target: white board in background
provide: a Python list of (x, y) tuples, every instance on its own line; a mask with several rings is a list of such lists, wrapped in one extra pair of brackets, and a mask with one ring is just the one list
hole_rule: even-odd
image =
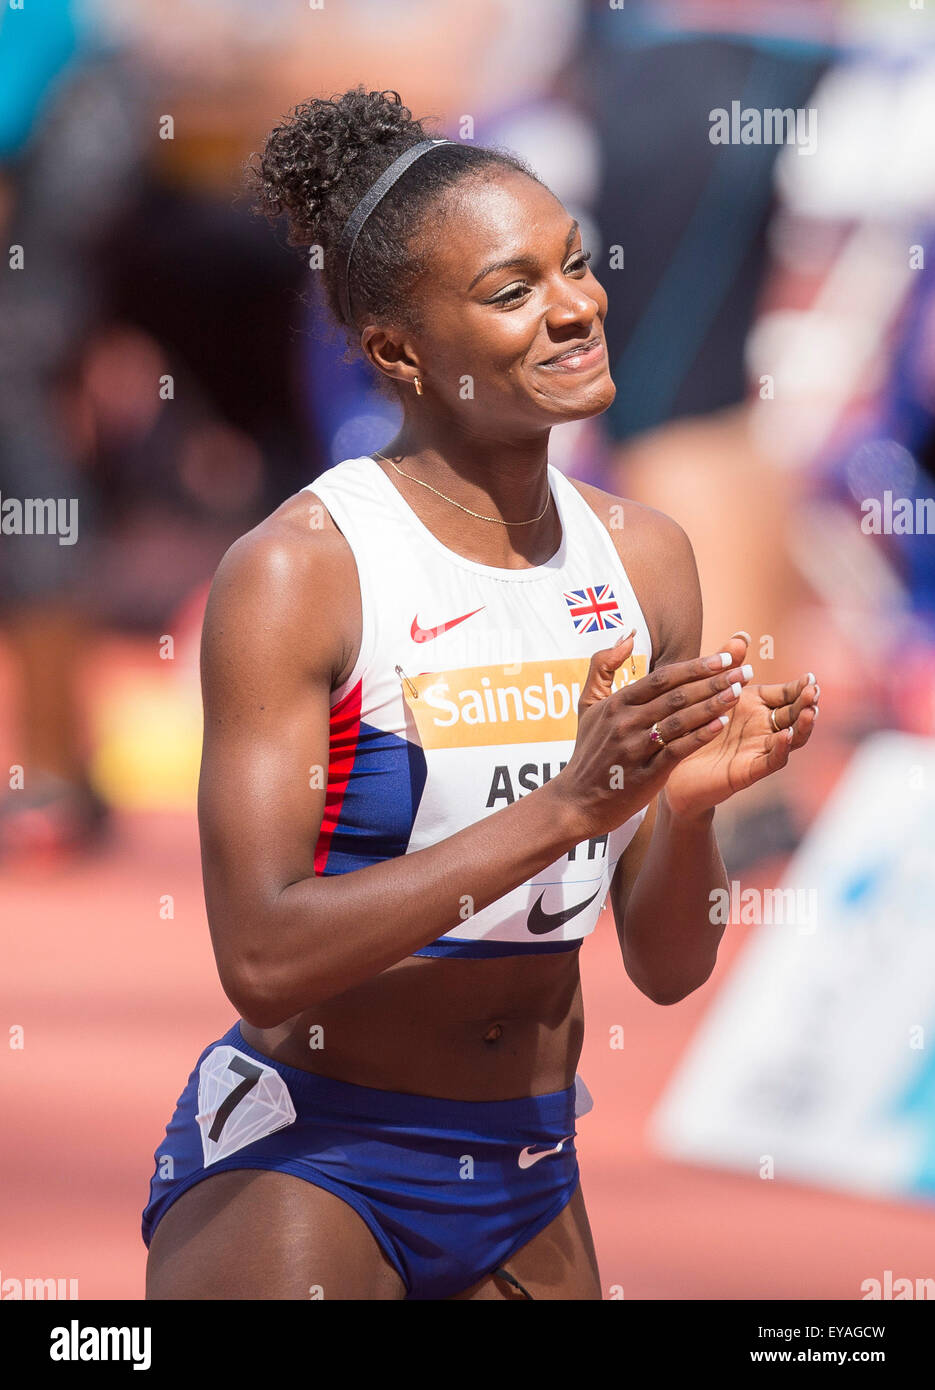
[(650, 1119), (650, 1141), (668, 1157), (731, 1168), (758, 1178), (771, 1158), (775, 1176), (864, 1194), (935, 1201), (935, 740), (887, 731), (869, 738), (859, 749), (785, 873), (781, 887), (799, 889), (816, 913), (790, 925), (728, 925), (726, 931), (747, 933), (749, 940)]

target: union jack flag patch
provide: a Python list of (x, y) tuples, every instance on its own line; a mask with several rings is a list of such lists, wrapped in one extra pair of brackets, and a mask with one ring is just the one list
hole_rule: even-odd
[(624, 622), (617, 599), (609, 585), (605, 584), (565, 592), (564, 596), (576, 633), (586, 634), (624, 626)]

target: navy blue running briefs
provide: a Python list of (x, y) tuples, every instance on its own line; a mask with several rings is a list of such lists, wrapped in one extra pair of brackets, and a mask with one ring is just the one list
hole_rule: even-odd
[(260, 1054), (243, 1039), (239, 1022), (200, 1055), (156, 1153), (149, 1200), (142, 1217), (142, 1236), (147, 1247), (159, 1220), (184, 1191), (217, 1172), (235, 1169), (266, 1169), (295, 1175), (340, 1197), (362, 1217), (413, 1299), (445, 1299), (470, 1287), (505, 1262), (557, 1216), (574, 1194), (580, 1178), (574, 1141), (576, 1117), (590, 1104), (581, 1082), (555, 1093), (490, 1102), (461, 1101), (392, 1092), (350, 1084), (284, 1065)]

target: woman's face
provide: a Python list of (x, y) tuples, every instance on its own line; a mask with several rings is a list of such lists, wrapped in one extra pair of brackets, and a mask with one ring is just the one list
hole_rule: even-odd
[[(427, 388), (469, 433), (500, 438), (534, 436), (555, 423), (597, 415), (612, 403), (616, 390), (609, 371), (603, 325), (608, 298), (586, 262), (579, 232), (571, 216), (549, 190), (521, 173), (508, 170), (488, 179), (470, 178), (450, 191), (440, 215), (432, 220), (426, 270), (415, 287), (421, 331), (394, 337), (396, 363), (414, 363)], [(379, 330), (372, 343), (381, 358)]]

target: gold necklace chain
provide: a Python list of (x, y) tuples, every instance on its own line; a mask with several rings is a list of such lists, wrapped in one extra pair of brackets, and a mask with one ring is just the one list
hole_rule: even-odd
[(542, 519), (548, 509), (551, 498), (551, 489), (549, 488), (546, 504), (537, 517), (523, 521), (506, 521), (501, 518), (488, 517), (471, 510), (442, 493), (427, 483), (403, 471), (393, 461), (379, 451), (372, 451), (376, 456), (385, 460), (402, 476), (426, 488), (475, 518), (507, 526), (526, 525), (533, 524)]

